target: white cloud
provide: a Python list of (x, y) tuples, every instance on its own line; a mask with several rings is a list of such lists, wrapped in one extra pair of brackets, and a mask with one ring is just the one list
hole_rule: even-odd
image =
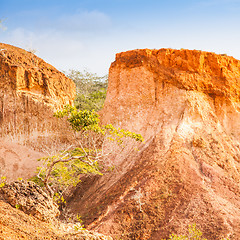
[(101, 12), (97, 11), (86, 11), (71, 15), (66, 15), (59, 18), (56, 23), (58, 28), (65, 30), (86, 31), (92, 31), (101, 30), (107, 28), (111, 26), (111, 21), (109, 17), (105, 14)]
[(32, 41), (34, 37), (34, 33), (29, 31), (27, 31), (22, 28), (18, 28), (11, 31), (7, 32), (5, 39), (5, 42), (12, 44), (16, 44), (24, 48), (24, 49), (31, 48), (32, 48)]
[[(111, 19), (104, 13), (97, 11), (85, 11), (70, 15), (60, 16), (58, 19), (42, 21), (38, 27), (33, 30), (29, 30), (21, 28), (6, 31), (1, 37), (1, 41), (23, 48), (27, 50), (34, 49), (37, 55), (56, 67), (61, 70), (67, 70), (71, 68), (75, 68), (80, 70), (86, 68), (100, 74), (106, 74), (111, 60), (108, 56), (105, 56), (102, 46), (106, 41), (107, 36), (106, 32), (111, 28)], [(113, 53), (108, 55), (115, 55)]]

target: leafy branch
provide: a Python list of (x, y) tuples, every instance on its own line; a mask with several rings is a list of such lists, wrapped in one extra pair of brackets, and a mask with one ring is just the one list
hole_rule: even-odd
[(63, 193), (70, 185), (75, 186), (79, 183), (82, 174), (89, 174), (102, 175), (99, 160), (101, 163), (109, 153), (105, 153), (104, 148), (104, 140), (106, 139), (117, 142), (120, 146), (122, 144), (124, 138), (130, 138), (142, 142), (144, 141), (143, 137), (139, 134), (134, 133), (129, 131), (114, 127), (110, 124), (104, 125), (100, 125), (99, 115), (93, 110), (92, 111), (86, 110), (77, 110), (76, 107), (66, 106), (63, 110), (55, 113), (55, 116), (59, 118), (66, 118), (73, 130), (80, 133), (81, 137), (76, 147), (72, 146), (69, 148), (56, 155), (39, 159), (42, 161), (44, 166), (39, 168), (37, 175), (33, 180), (39, 184), (45, 187), (52, 198), (57, 193)]

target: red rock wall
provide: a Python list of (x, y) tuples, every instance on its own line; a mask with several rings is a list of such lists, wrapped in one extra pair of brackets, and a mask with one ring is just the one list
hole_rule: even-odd
[(109, 82), (107, 96), (101, 115), (104, 122), (111, 122), (123, 128), (142, 134), (147, 142), (139, 147), (139, 151), (134, 151), (130, 148), (130, 144), (126, 144), (129, 151), (117, 152), (112, 161), (115, 166), (115, 170), (95, 180), (87, 179), (86, 184), (77, 189), (69, 203), (69, 208), (74, 212), (79, 212), (89, 227), (102, 232), (112, 234), (113, 237), (125, 239), (148, 239), (154, 240), (168, 238), (170, 233), (186, 234), (188, 225), (195, 223), (203, 232), (205, 237), (210, 240), (220, 240), (228, 237), (233, 240), (240, 239), (240, 138), (240, 99), (240, 61), (230, 57), (199, 51), (163, 49), (157, 50), (143, 49), (130, 51), (118, 54), (109, 71)]

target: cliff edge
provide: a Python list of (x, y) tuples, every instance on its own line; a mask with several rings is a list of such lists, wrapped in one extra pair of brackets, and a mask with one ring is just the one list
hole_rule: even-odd
[(52, 116), (53, 111), (59, 109), (68, 104), (72, 105), (75, 95), (75, 85), (72, 80), (68, 78), (49, 64), (45, 62), (32, 53), (16, 47), (6, 44), (0, 43), (0, 121), (1, 127), (0, 132), (1, 136), (12, 134), (26, 134), (38, 129), (40, 132), (53, 130), (56, 120)]
[(0, 89), (5, 91), (5, 93), (10, 92), (15, 92), (19, 96), (28, 96), (32, 99), (50, 106), (55, 109), (61, 108), (65, 105), (68, 104), (72, 105), (75, 95), (75, 85), (72, 80), (68, 78), (62, 73), (55, 68), (38, 57), (32, 53), (17, 47), (6, 44), (0, 43), (0, 62), (1, 82)]

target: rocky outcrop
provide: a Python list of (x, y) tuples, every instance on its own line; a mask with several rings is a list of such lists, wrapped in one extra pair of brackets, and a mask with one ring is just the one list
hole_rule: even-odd
[(10, 45), (0, 43), (0, 123), (1, 127), (0, 132), (2, 136), (9, 134), (28, 134), (37, 130), (41, 132), (46, 131), (55, 131), (57, 127), (56, 124), (56, 120), (52, 117), (53, 111), (62, 107), (67, 104), (72, 104), (75, 96), (75, 84), (62, 73), (57, 70), (32, 53)]
[(0, 44), (1, 51), (0, 52), (1, 81), (0, 90), (4, 89), (9, 92), (14, 91), (19, 95), (23, 94), (37, 101), (37, 102), (41, 102), (47, 105), (51, 105), (54, 109), (61, 108), (67, 104), (72, 104), (75, 96), (75, 85), (72, 80), (71, 80), (52, 66), (36, 56), (32, 52), (28, 52), (24, 50), (10, 45), (4, 44)]
[(24, 239), (28, 240), (37, 239), (41, 240), (46, 239), (53, 240), (94, 240), (112, 240), (112, 238), (101, 234), (85, 230), (76, 231), (70, 227), (64, 224), (58, 223), (53, 224), (48, 222), (43, 222), (36, 218), (32, 216), (26, 214), (20, 210), (12, 207), (8, 204), (0, 200), (0, 239), (5, 240), (9, 239), (13, 240), (18, 239)]
[(91, 232), (84, 229), (75, 229), (80, 226), (73, 224), (65, 224), (57, 220), (56, 217), (60, 214), (57, 206), (49, 196), (38, 186), (34, 182), (16, 181), (0, 188), (0, 239), (17, 239), (21, 238), (28, 239), (47, 239), (72, 240), (76, 239), (85, 240), (111, 240), (112, 238), (95, 232)]
[(54, 221), (60, 213), (57, 204), (53, 202), (53, 199), (49, 196), (37, 185), (34, 182), (16, 181), (10, 184), (6, 183), (0, 190), (0, 199), (8, 203), (13, 207), (15, 207), (21, 210), (27, 214), (35, 217), (42, 221), (49, 222)]
[(125, 52), (116, 55), (116, 59), (109, 71), (109, 82), (107, 96), (104, 108), (101, 113), (103, 122), (111, 122), (135, 132), (141, 133), (145, 139), (145, 144), (139, 146), (139, 151), (132, 151), (127, 144), (129, 151), (114, 156), (115, 172), (95, 179), (87, 178), (75, 192), (72, 199), (69, 199), (69, 207), (73, 212), (78, 210), (89, 227), (122, 239), (158, 239), (167, 238), (170, 233), (185, 234), (189, 224), (196, 223), (208, 240), (219, 240), (227, 237), (232, 240), (240, 239), (240, 113), (240, 62), (232, 57), (207, 52), (199, 51), (165, 49), (155, 50), (144, 49)]

